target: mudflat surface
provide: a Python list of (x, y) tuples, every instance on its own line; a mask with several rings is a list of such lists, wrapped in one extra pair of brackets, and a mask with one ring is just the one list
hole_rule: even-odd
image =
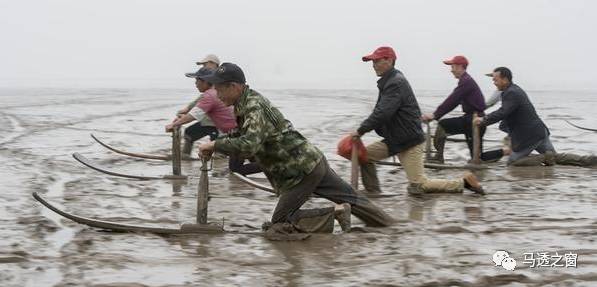
[[(481, 198), (468, 192), (458, 195), (407, 196), (405, 172), (390, 173), (392, 167), (378, 167), (384, 192), (399, 193), (396, 197), (372, 200), (400, 221), (395, 227), (379, 229), (359, 228), (363, 225), (355, 218), (356, 233), (342, 234), (338, 225), (334, 234), (316, 235), (303, 242), (271, 242), (257, 235), (233, 234), (164, 237), (148, 234), (112, 233), (90, 228), (62, 218), (34, 200), (30, 194), (36, 191), (65, 210), (83, 216), (126, 223), (171, 227), (194, 220), (200, 162), (183, 162), (183, 173), (190, 176), (188, 181), (141, 181), (109, 176), (90, 169), (73, 160), (70, 154), (78, 152), (104, 167), (128, 173), (144, 175), (164, 175), (172, 172), (169, 162), (135, 159), (116, 154), (95, 143), (88, 134), (93, 133), (105, 142), (128, 151), (151, 153), (168, 153), (172, 142), (162, 128), (179, 108), (197, 95), (191, 90), (61, 89), (0, 89), (0, 286), (339, 286), (384, 285), (409, 286), (597, 286), (597, 173), (591, 168), (565, 167), (507, 168), (503, 160), (488, 170), (477, 172), (489, 194)], [(296, 128), (325, 153), (334, 169), (349, 181), (350, 163), (335, 154), (335, 146), (341, 136), (356, 128), (372, 109), (376, 99), (376, 91), (261, 90), (294, 124)], [(595, 128), (597, 122), (592, 111), (597, 102), (594, 92), (528, 91), (538, 111), (551, 130), (553, 143), (558, 151), (588, 154), (597, 151), (597, 134), (570, 127), (564, 120)], [(249, 186), (226, 173), (227, 161), (218, 159), (210, 176), (209, 219), (224, 223), (227, 230), (258, 232), (262, 222), (268, 220), (276, 203), (275, 197)], [(523, 253), (578, 254), (577, 268), (551, 267), (532, 268), (524, 264)], [(431, 112), (448, 91), (417, 91), (417, 97), (424, 112)], [(469, 155), (464, 143), (448, 143), (446, 155), (448, 163), (463, 164)], [(513, 272), (492, 263), (495, 250), (506, 250), (519, 264)], [(503, 134), (494, 125), (487, 130), (485, 148), (499, 147)], [(443, 178), (460, 177), (462, 170), (426, 171), (429, 177)], [(316, 198), (310, 206), (326, 206), (328, 202)], [(372, 133), (363, 139), (368, 143), (379, 139)]]

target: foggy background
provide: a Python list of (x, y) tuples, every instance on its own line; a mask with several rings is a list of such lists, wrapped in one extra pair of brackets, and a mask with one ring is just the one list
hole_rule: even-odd
[(515, 81), (526, 89), (571, 90), (597, 90), (594, 71), (597, 63), (595, 34), (597, 5), (595, 1), (351, 1), (206, 1), (110, 0), (94, 1), (72, 0), (38, 1), (28, 0), (10, 1), (0, 0), (0, 87), (140, 87), (193, 88), (193, 83), (182, 74), (198, 69), (194, 62), (209, 53), (216, 53), (221, 60), (235, 62), (244, 69), (249, 83), (254, 89), (277, 88), (375, 89), (375, 76), (369, 63), (362, 63), (360, 58), (381, 45), (391, 45), (398, 53), (397, 67), (403, 71), (415, 89), (452, 89), (456, 81), (441, 61), (458, 54), (465, 55), (470, 61), (469, 72), (484, 90), (493, 88), (490, 79), (481, 75), (499, 65), (512, 68)]

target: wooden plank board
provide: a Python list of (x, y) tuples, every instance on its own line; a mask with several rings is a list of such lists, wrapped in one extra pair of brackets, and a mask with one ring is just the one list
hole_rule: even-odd
[(193, 229), (171, 228), (144, 226), (132, 225), (100, 220), (76, 215), (62, 210), (47, 201), (36, 192), (31, 193), (35, 199), (49, 209), (62, 216), (72, 221), (92, 227), (102, 229), (121, 232), (143, 232), (168, 235), (171, 234), (175, 234), (206, 233), (204, 232), (198, 232)]
[[(479, 170), (488, 169), (489, 167), (485, 165), (478, 165), (472, 164), (458, 165), (446, 164), (428, 163), (424, 163), (425, 168), (440, 169), (460, 169)], [(401, 163), (397, 162), (378, 161), (374, 162), (379, 165), (398, 166), (402, 166)]]

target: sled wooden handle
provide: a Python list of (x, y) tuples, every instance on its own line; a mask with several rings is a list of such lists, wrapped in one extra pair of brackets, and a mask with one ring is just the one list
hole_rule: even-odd
[(477, 112), (473, 113), (472, 121), (473, 135), (473, 154), (472, 163), (475, 164), (481, 164), (480, 153), (480, 144), (481, 146), (480, 137), (480, 130), (479, 125), (476, 125), (475, 122), (478, 117)]
[(430, 131), (431, 133), (430, 124), (428, 120), (426, 123), (425, 121), (426, 127), (426, 143), (425, 150), (426, 160), (429, 160), (431, 157), (431, 136)]
[(180, 128), (178, 127), (174, 127), (172, 131), (172, 161), (173, 175), (181, 175), (181, 166), (182, 156), (181, 147)]
[(351, 164), (351, 185), (356, 192), (358, 189), (358, 183), (359, 171), (360, 165), (359, 167), (358, 148), (357, 141), (359, 140), (358, 137), (353, 137), (352, 140)]
[(209, 193), (208, 165), (209, 159), (206, 157), (202, 157), (202, 164), (200, 174), (200, 179), (198, 188), (197, 199), (197, 224), (207, 224), (207, 213)]

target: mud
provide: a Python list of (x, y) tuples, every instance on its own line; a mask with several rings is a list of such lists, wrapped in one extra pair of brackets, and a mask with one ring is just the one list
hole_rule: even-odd
[[(30, 196), (34, 190), (66, 210), (82, 216), (126, 223), (177, 227), (180, 223), (194, 221), (200, 162), (182, 162), (182, 173), (189, 175), (188, 181), (143, 181), (112, 177), (84, 167), (70, 156), (77, 152), (110, 169), (148, 176), (171, 174), (169, 162), (135, 159), (116, 154), (95, 143), (88, 134), (94, 133), (105, 142), (128, 151), (152, 153), (168, 152), (172, 139), (162, 130), (175, 111), (195, 95), (191, 88), (176, 90), (74, 89), (0, 89), (0, 181), (0, 286), (358, 286), (597, 286), (597, 174), (594, 169), (573, 167), (507, 168), (502, 161), (490, 170), (477, 171), (489, 195), (480, 197), (468, 192), (462, 195), (431, 195), (415, 197), (406, 195), (406, 179), (403, 172), (390, 173), (395, 167), (379, 167), (383, 190), (400, 196), (372, 200), (400, 221), (395, 227), (381, 229), (365, 227), (353, 216), (354, 233), (342, 234), (338, 225), (334, 234), (316, 234), (304, 241), (292, 242), (270, 241), (258, 235), (230, 234), (165, 237), (148, 234), (111, 233), (86, 227), (64, 219), (43, 207)], [(327, 155), (331, 166), (345, 179), (349, 179), (351, 163), (335, 154), (335, 145), (344, 134), (356, 128), (375, 104), (375, 91), (282, 90), (262, 92), (278, 106), (300, 131)], [(275, 197), (247, 185), (226, 172), (226, 160), (216, 160), (210, 179), (209, 221), (224, 223), (226, 229), (258, 233), (263, 222), (269, 219), (275, 205)], [(595, 92), (528, 91), (538, 111), (552, 132), (552, 140), (558, 151), (588, 154), (597, 151), (597, 134), (568, 126), (565, 119), (583, 126), (595, 126), (591, 107), (597, 103)], [(525, 252), (577, 253), (577, 268), (550, 267), (531, 268), (522, 264)], [(464, 143), (447, 142), (446, 152), (447, 162), (464, 164), (468, 156)], [(496, 250), (506, 250), (519, 263), (515, 271), (508, 271), (494, 264), (491, 257)], [(438, 91), (417, 91), (423, 111), (428, 112), (441, 101), (445, 93)], [(503, 134), (493, 127), (488, 130), (486, 148), (498, 147)], [(427, 170), (428, 176), (441, 178), (458, 177), (462, 170)], [(329, 203), (314, 198), (310, 205), (321, 206)], [(365, 143), (376, 140), (375, 135), (366, 135)]]

